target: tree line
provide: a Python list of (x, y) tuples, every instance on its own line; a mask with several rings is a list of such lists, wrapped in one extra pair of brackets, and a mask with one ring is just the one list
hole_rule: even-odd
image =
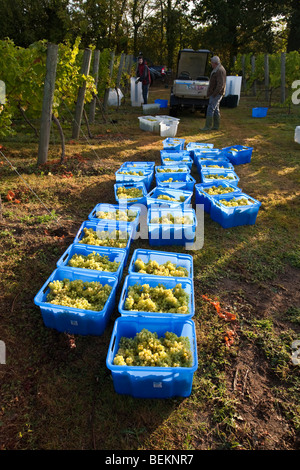
[(0, 39), (10, 38), (17, 46), (26, 47), (40, 40), (46, 40), (56, 44), (69, 41), (73, 44), (78, 35), (82, 40), (82, 47), (94, 47), (100, 51), (106, 49), (114, 50), (117, 54), (123, 53), (137, 55), (141, 50), (152, 63), (164, 65), (171, 69), (175, 69), (177, 53), (182, 48), (206, 48), (219, 55), (230, 72), (236, 54), (265, 52), (270, 53), (300, 51), (300, 2), (296, 0), (277, 0), (273, 1), (245, 0), (97, 0), (0, 0)]

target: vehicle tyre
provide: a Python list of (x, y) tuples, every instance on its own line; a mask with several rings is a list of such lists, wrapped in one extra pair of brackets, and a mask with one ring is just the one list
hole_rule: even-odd
[(174, 108), (170, 108), (169, 113), (170, 116), (175, 117), (178, 115), (178, 109), (173, 107)]

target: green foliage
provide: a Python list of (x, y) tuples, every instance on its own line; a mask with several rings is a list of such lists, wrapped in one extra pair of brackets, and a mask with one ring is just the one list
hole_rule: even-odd
[[(244, 73), (247, 83), (247, 89), (251, 88), (255, 80), (263, 82), (265, 78), (265, 53), (259, 53), (257, 54), (250, 53), (246, 54), (238, 54), (233, 69), (233, 73), (241, 74), (243, 69), (243, 55), (244, 57)], [(287, 93), (287, 97), (284, 104), (286, 105), (290, 103), (291, 95), (293, 92), (292, 85), (294, 81), (299, 80), (300, 74), (300, 52), (296, 51), (292, 51), (285, 54), (285, 78)], [(272, 54), (268, 54), (269, 66), (269, 84), (270, 90), (278, 89), (281, 85), (281, 53), (276, 53)], [(255, 69), (252, 73), (251, 62), (251, 57), (255, 54)]]
[[(39, 119), (41, 114), (44, 89), (44, 85), (46, 69), (47, 47), (46, 41), (40, 41), (27, 48), (17, 47), (11, 39), (0, 41), (0, 60), (1, 80), (6, 84), (6, 103), (0, 111), (0, 136), (14, 133), (11, 126), (12, 119), (20, 115), (20, 109), (33, 119)], [(77, 38), (72, 46), (69, 40), (59, 45), (58, 59), (53, 106), (53, 113), (57, 118), (65, 105), (72, 110), (76, 102), (79, 87), (86, 83), (85, 103), (91, 102), (93, 93), (97, 93), (94, 79), (91, 75), (85, 76), (81, 74), (82, 52), (79, 48), (81, 40)]]

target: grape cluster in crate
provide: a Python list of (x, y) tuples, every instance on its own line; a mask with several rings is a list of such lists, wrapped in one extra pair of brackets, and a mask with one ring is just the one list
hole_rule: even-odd
[[(174, 396), (189, 396), (192, 389), (193, 375), (198, 366), (195, 326), (192, 318), (195, 314), (193, 260), (192, 255), (162, 250), (135, 249), (129, 262), (129, 253), (139, 227), (147, 222), (148, 242), (150, 246), (183, 246), (194, 241), (197, 223), (195, 211), (191, 204), (194, 191), (196, 203), (204, 204), (205, 210), (224, 227), (228, 221), (236, 208), (248, 214), (249, 206), (257, 207), (256, 201), (243, 193), (237, 186), (239, 180), (233, 165), (246, 162), (237, 160), (244, 157), (246, 148), (213, 149), (213, 144), (188, 143), (184, 149), (185, 139), (165, 138), (160, 152), (161, 164), (156, 166), (154, 162), (126, 162), (116, 171), (114, 189), (116, 204), (100, 203), (95, 206), (79, 229), (72, 243), (58, 261), (56, 268), (37, 294), (34, 301), (40, 308), (45, 326), (67, 333), (85, 335), (102, 335), (116, 306), (116, 295), (120, 286), (121, 292), (118, 307), (119, 316), (114, 324), (105, 364), (111, 370), (115, 392), (145, 398), (166, 398)], [(201, 180), (199, 185), (191, 175), (193, 164), (198, 169)], [(147, 221), (141, 219), (142, 208), (147, 208)], [(123, 272), (127, 265), (129, 269), (122, 286)], [(241, 223), (254, 223), (253, 217)]]

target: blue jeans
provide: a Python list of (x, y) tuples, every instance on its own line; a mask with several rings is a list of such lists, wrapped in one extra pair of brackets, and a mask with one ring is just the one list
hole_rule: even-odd
[(220, 110), (219, 108), (222, 97), (222, 95), (218, 95), (214, 97), (212, 96), (209, 97), (209, 103), (207, 109), (207, 114), (205, 114), (209, 117), (217, 116), (220, 117)]
[(144, 104), (147, 104), (148, 92), (149, 85), (148, 84), (146, 85), (142, 84), (142, 94), (144, 102)]

